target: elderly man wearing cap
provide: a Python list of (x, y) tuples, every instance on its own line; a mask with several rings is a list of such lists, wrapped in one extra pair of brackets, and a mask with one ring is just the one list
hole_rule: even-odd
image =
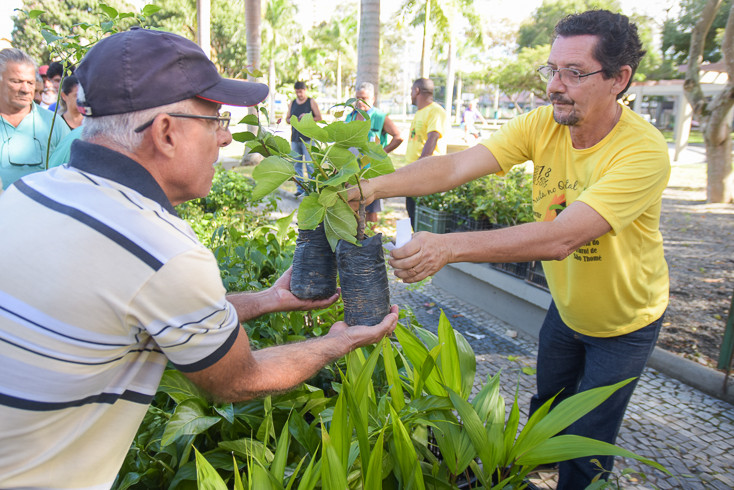
[(21, 179), (0, 197), (0, 249), (0, 373), (0, 488), (110, 488), (168, 362), (219, 399), (237, 401), (292, 388), (353, 349), (376, 342), (393, 331), (398, 317), (396, 306), (377, 327), (350, 326), (336, 322), (325, 337), (251, 352), (242, 322), (268, 312), (322, 308), (337, 299), (303, 302), (290, 293), (288, 271), (269, 290), (225, 296), (215, 259), (174, 211), (173, 205), (208, 194), (219, 149), (231, 142), (228, 113), (219, 113), (220, 104), (247, 106), (264, 100), (267, 86), (222, 78), (197, 45), (179, 36), (153, 30), (135, 29), (103, 39), (91, 49), (76, 71), (80, 83), (79, 102), (87, 114), (82, 137), (73, 143), (69, 164)]

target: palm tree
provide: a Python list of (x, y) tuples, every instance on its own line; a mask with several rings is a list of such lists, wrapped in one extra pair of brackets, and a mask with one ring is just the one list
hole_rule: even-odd
[(379, 100), (378, 90), (379, 84), (380, 60), (380, 0), (361, 0), (360, 7), (359, 36), (357, 54), (357, 66), (356, 85), (358, 86), (363, 82), (369, 82), (373, 84), (375, 88), (375, 94), (376, 100)]
[[(314, 44), (313, 49), (317, 50), (319, 54), (317, 57), (320, 62), (322, 74), (327, 78), (333, 78), (336, 86), (336, 99), (340, 100), (345, 96), (342, 89), (343, 73), (346, 61), (355, 59), (355, 35), (357, 23), (352, 11), (333, 18), (327, 22), (323, 22), (311, 31), (311, 37)], [(331, 61), (335, 62), (335, 66), (332, 65)]]
[(268, 69), (269, 103), (268, 111), (270, 120), (273, 121), (275, 117), (275, 98), (277, 85), (276, 80), (277, 65), (282, 65), (290, 55), (290, 47), (296, 44), (296, 31), (295, 16), (298, 7), (289, 0), (269, 0), (263, 18), (262, 41), (267, 59)]
[[(426, 0), (426, 5), (422, 12), (414, 0), (406, 0), (401, 9), (404, 15), (413, 15), (412, 25), (424, 24), (424, 40), (423, 57), (426, 57), (429, 50), (427, 43), (427, 38), (430, 27), (429, 19), (433, 19), (437, 34), (433, 39), (434, 43), (440, 46), (447, 46), (447, 67), (445, 107), (450, 117), (452, 112), (452, 102), (455, 71), (456, 46), (457, 42), (456, 28), (459, 14), (468, 20), (470, 26), (466, 33), (466, 37), (475, 43), (482, 44), (482, 31), (480, 19), (474, 8), (473, 0)], [(427, 60), (421, 59), (421, 77), (425, 78), (429, 77)]]

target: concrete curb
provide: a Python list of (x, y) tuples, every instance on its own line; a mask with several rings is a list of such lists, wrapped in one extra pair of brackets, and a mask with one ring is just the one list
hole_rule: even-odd
[(655, 347), (653, 354), (648, 362), (648, 366), (703, 392), (732, 404), (734, 404), (734, 381), (730, 376), (726, 383), (726, 391), (724, 388), (725, 374), (665, 350), (659, 347)]
[[(483, 310), (507, 324), (533, 341), (537, 341), (539, 330), (551, 299), (549, 293), (530, 286), (524, 281), (494, 270), (474, 264), (464, 263), (448, 264), (433, 277), (432, 283), (450, 295), (456, 296), (455, 292), (461, 291), (461, 299)], [(734, 379), (728, 379), (724, 390), (725, 377), (724, 373), (679, 356), (656, 346), (648, 363), (649, 367), (701, 391), (729, 403), (734, 404)]]

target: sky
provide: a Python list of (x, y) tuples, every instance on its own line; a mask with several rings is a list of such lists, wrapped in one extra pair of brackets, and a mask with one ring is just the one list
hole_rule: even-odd
[[(476, 3), (484, 8), (492, 9), (492, 14), (509, 20), (518, 24), (541, 4), (543, 0), (486, 0)], [(664, 18), (665, 7), (672, 5), (677, 8), (678, 2), (674, 0), (621, 0), (623, 12), (627, 14), (637, 13), (644, 14), (660, 19)], [(0, 0), (0, 38), (10, 39), (13, 25), (11, 17), (14, 13), (12, 9), (19, 8), (22, 4), (22, 0)], [(314, 9), (300, 9), (301, 15), (310, 16), (315, 12), (332, 12), (334, 8), (327, 8), (335, 4), (335, 0), (296, 0), (300, 4), (313, 3)], [(383, 20), (390, 5), (398, 5), (402, 2), (392, 0), (382, 0)]]

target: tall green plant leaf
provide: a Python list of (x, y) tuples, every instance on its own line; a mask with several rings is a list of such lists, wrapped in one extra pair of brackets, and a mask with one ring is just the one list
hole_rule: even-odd
[(284, 481), (285, 470), (287, 463), (287, 458), (290, 446), (289, 421), (286, 421), (283, 427), (275, 448), (275, 452), (273, 460), (270, 466), (270, 473), (276, 480), (280, 482)]
[(391, 341), (387, 336), (381, 342), (381, 347), (386, 380), (389, 386), (389, 390), (391, 395), (391, 402), (396, 411), (401, 411), (405, 405), (405, 398), (395, 359)]
[(512, 452), (511, 457), (516, 458), (524, 454), (549, 438), (557, 434), (601, 404), (618, 389), (632, 381), (634, 377), (609, 386), (594, 388), (574, 395), (562, 401), (534, 426), (521, 441), (519, 438)]
[(322, 431), (322, 450), (321, 485), (324, 490), (343, 490), (347, 488), (347, 480), (346, 473), (343, 466), (343, 461), (326, 431)]
[(425, 487), (422, 473), (415, 449), (408, 432), (395, 411), (390, 406), (393, 434), (393, 440), (396, 447), (396, 452), (394, 456), (397, 460), (400, 473), (401, 484), (401, 488), (405, 490), (424, 490)]
[(218, 473), (200, 453), (194, 448), (197, 471), (197, 486), (199, 490), (228, 490), (224, 481)]
[(326, 209), (319, 201), (319, 195), (315, 194), (311, 194), (303, 198), (303, 199), (298, 208), (297, 217), (298, 225), (299, 229), (308, 230), (313, 230), (324, 220)]
[(383, 474), (382, 470), (383, 466), (383, 456), (384, 452), (383, 448), (384, 442), (384, 430), (381, 430), (370, 455), (366, 473), (363, 479), (364, 483), (363, 490), (382, 490), (383, 486), (382, 482), (383, 478)]
[[(346, 388), (343, 384), (342, 389), (337, 398), (332, 417), (328, 436), (329, 444), (329, 448), (333, 449), (341, 464), (341, 471), (345, 476), (347, 473), (347, 465), (352, 437), (352, 426), (348, 417), (347, 396), (345, 393)], [(334, 462), (330, 458), (329, 462), (330, 466)]]
[(574, 435), (560, 435), (549, 439), (539, 444), (516, 460), (518, 465), (535, 466), (548, 463), (589, 456), (603, 455), (618, 456), (635, 459), (666, 473), (671, 474), (665, 467), (656, 462), (614, 445), (601, 441)]

